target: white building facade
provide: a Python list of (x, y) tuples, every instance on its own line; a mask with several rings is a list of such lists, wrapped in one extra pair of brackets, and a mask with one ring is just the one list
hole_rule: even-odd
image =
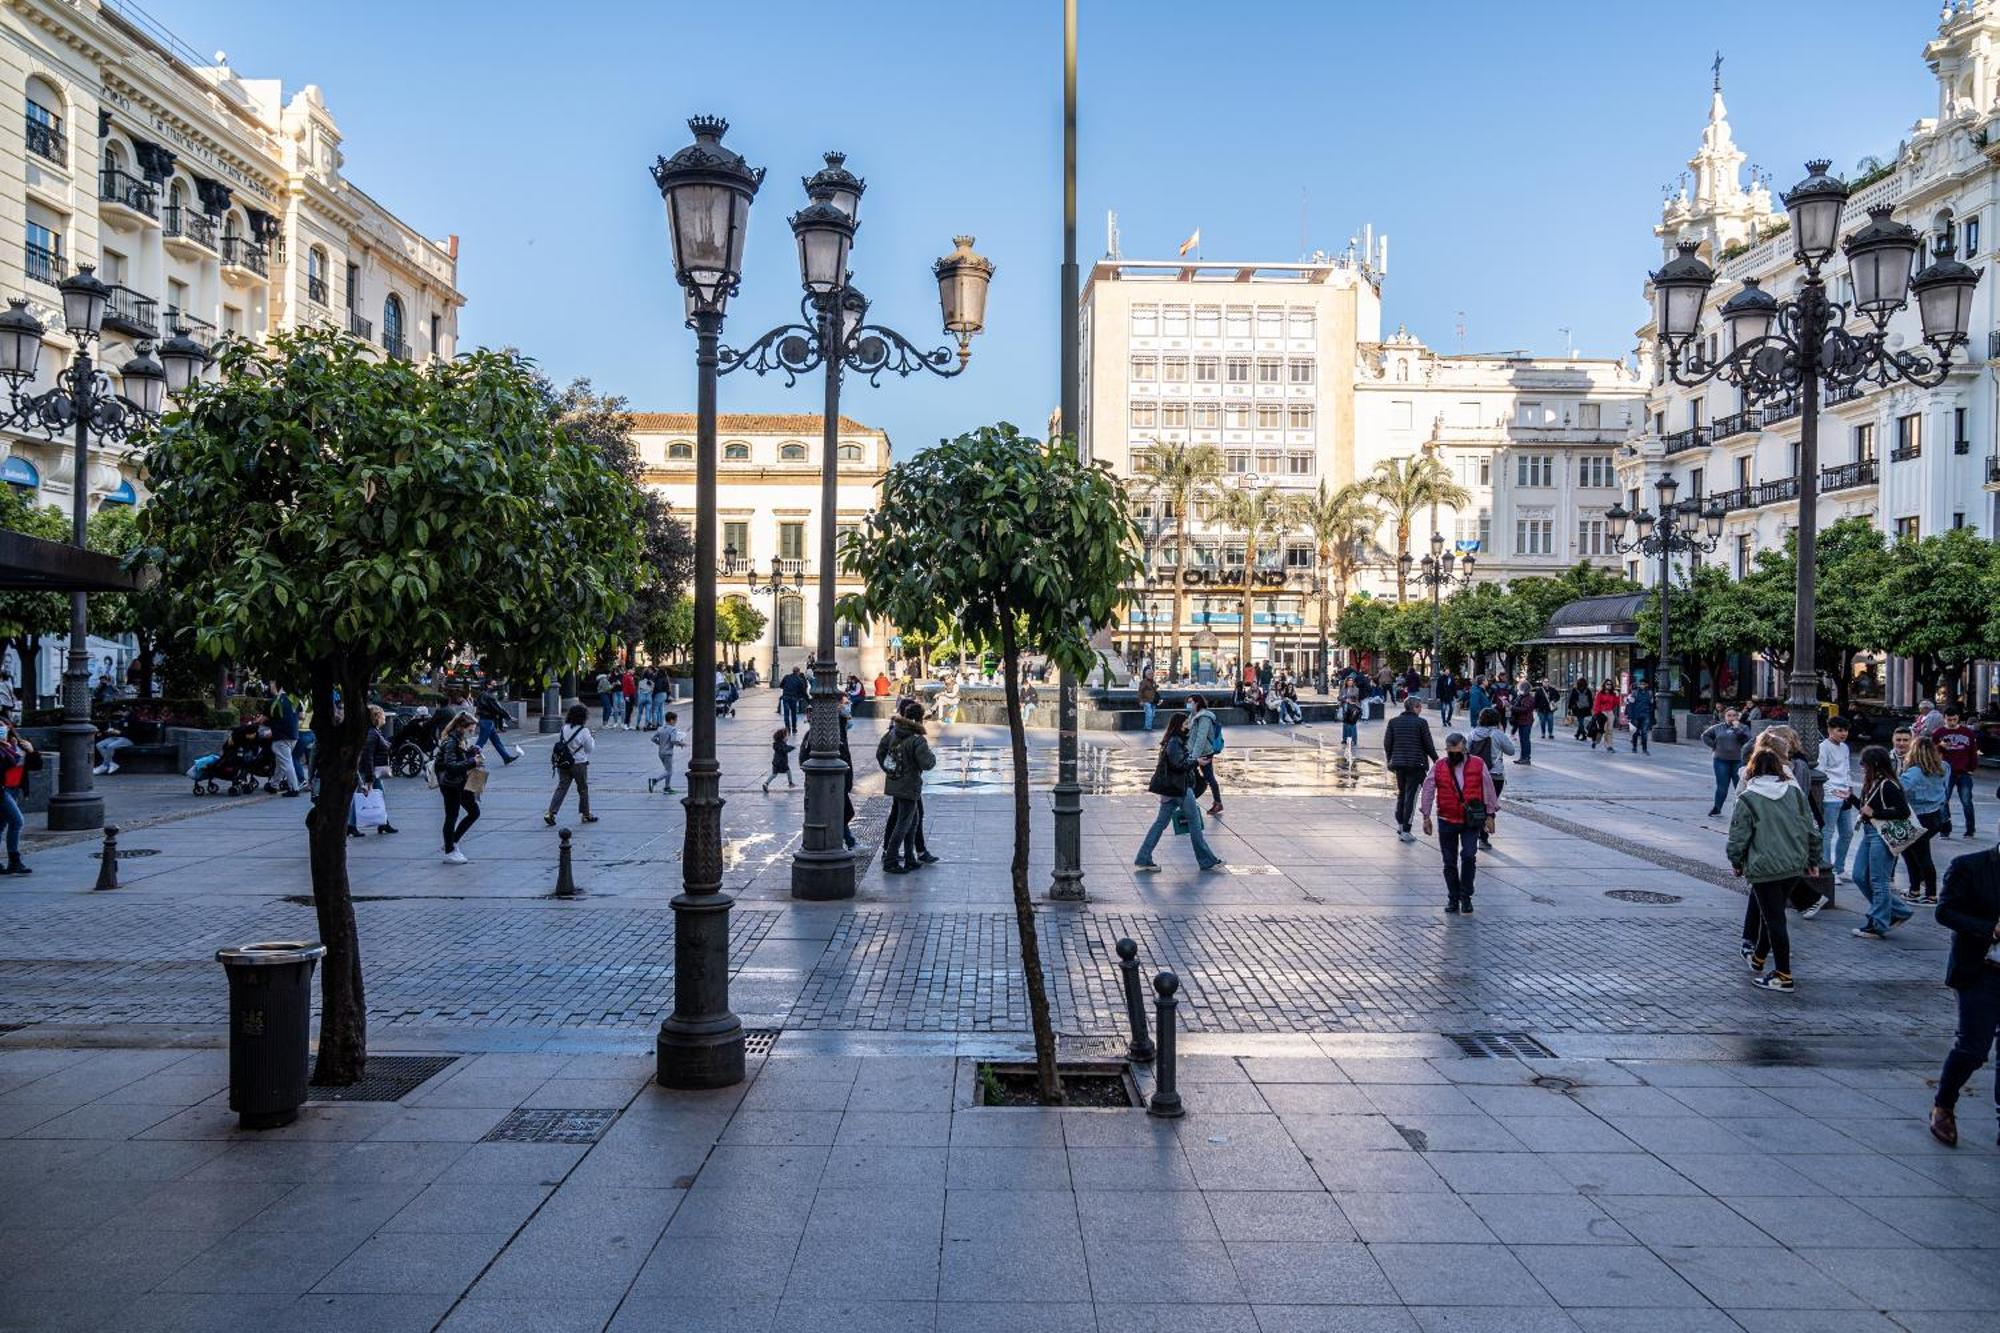
[[(808, 663), (816, 652), (819, 608), (820, 535), (826, 518), (821, 506), (822, 417), (816, 414), (720, 413), (718, 420), (718, 595), (747, 601), (770, 620), (762, 644), (744, 646), (743, 655), (765, 673)], [(644, 483), (660, 492), (677, 513), (691, 519), (695, 509), (695, 414), (682, 412), (632, 413), (632, 434), (642, 462)], [(876, 506), (879, 486), (890, 465), (890, 441), (885, 431), (841, 417), (836, 448), (837, 508), (831, 519), (838, 533), (856, 527)], [(836, 660), (841, 672), (871, 681), (886, 666), (894, 645), (888, 626), (841, 621), (836, 627)], [(860, 580), (836, 572), (836, 598), (861, 590)], [(773, 571), (780, 575), (780, 593), (767, 592)]]
[[(2000, 2), (1953, 0), (1922, 53), (1937, 79), (1937, 104), (1886, 162), (1857, 177), (1841, 223), (1844, 236), (1868, 224), (1871, 209), (1886, 208), (1927, 239), (1917, 265), (1929, 263), (1932, 237), (1949, 234), (1960, 258), (1984, 273), (1974, 296), (1971, 345), (1954, 354), (1954, 370), (1935, 388), (1871, 385), (1822, 395), (1818, 437), (1818, 524), (1861, 515), (1891, 536), (1920, 536), (1966, 526), (1989, 538), (2000, 535), (2000, 454), (1996, 454), (1996, 358), (2000, 358), (2000, 280), (1992, 261), (2000, 224)], [(1638, 331), (1649, 392), (1639, 430), (1620, 462), (1627, 507), (1652, 506), (1657, 478), (1671, 472), (1685, 496), (1720, 502), (1727, 513), (1715, 559), (1739, 576), (1751, 567), (1758, 551), (1779, 547), (1798, 523), (1801, 403), (1748, 404), (1727, 384), (1681, 387), (1657, 363), (1656, 330), (1650, 321)], [(1719, 272), (1701, 323), (1705, 352), (1727, 353), (1718, 309), (1752, 279), (1782, 301), (1796, 294), (1802, 279), (1785, 215), (1767, 180), (1745, 180), (1718, 77), (1698, 149), (1689, 162), (1691, 184), (1666, 200), (1656, 231), (1666, 258), (1685, 240)], [(1915, 304), (1888, 324), (1891, 347), (1922, 347)], [(1832, 300), (1849, 301), (1852, 288), (1844, 259), (1836, 254), (1825, 269)], [(1889, 702), (1908, 704), (1911, 681), (1893, 660), (1887, 674)], [(1632, 560), (1630, 574), (1648, 585), (1657, 580), (1657, 562)], [(1764, 692), (1782, 692), (1782, 683), (1768, 678), (1752, 683)]]

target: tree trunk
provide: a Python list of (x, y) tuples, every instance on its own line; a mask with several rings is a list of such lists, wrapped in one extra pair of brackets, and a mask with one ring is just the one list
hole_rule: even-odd
[(139, 692), (142, 699), (151, 700), (154, 696), (154, 662), (157, 640), (156, 635), (142, 628), (137, 634), (139, 646)]
[(1409, 551), (1410, 525), (1407, 518), (1399, 518), (1396, 527), (1398, 558), (1396, 564), (1396, 587), (1398, 608), (1406, 603), (1406, 579), (1401, 559)]
[[(358, 933), (347, 869), (347, 818), (356, 787), (361, 741), (366, 729), (365, 694), (372, 670), (366, 663), (327, 663), (315, 672), (312, 690), (316, 766), (319, 782), (307, 820), (312, 885), (320, 938), (327, 950), (321, 969), (322, 1008), (318, 1054), (312, 1082), (329, 1086), (350, 1086), (362, 1077), (366, 1054), (366, 1014)], [(345, 707), (345, 716), (336, 725), (333, 691), (338, 684)]]
[[(1177, 518), (1176, 553), (1177, 557), (1174, 572), (1173, 621), (1170, 631), (1169, 664), (1168, 678), (1172, 679), (1172, 670), (1180, 664), (1180, 631), (1185, 611), (1186, 594), (1183, 575), (1185, 571), (1189, 545), (1188, 535), (1184, 518)], [(1177, 514), (1186, 512), (1177, 508)]]
[(1242, 673), (1250, 666), (1252, 646), (1252, 622), (1255, 572), (1258, 550), (1255, 534), (1250, 532), (1246, 535), (1245, 562), (1240, 613), (1240, 650), (1237, 668), (1237, 678), (1242, 680)]
[(41, 635), (31, 634), (18, 639), (22, 673), (18, 694), (20, 708), (24, 719), (26, 712), (40, 708), (38, 667)]
[(1002, 647), (1013, 778), (1014, 841), (1010, 869), (1017, 929), (1035, 1042), (1037, 1069), (1043, 1103), (1057, 1106), (1065, 1100), (1057, 1073), (1054, 1037), (1028, 879), (1030, 851), (1030, 797), (1025, 739), (1020, 702), (1018, 649), (1012, 615), (1002, 615)]

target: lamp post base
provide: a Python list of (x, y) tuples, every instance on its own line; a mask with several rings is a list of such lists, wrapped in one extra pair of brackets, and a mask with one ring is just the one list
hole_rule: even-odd
[(77, 793), (59, 793), (51, 796), (47, 812), (47, 829), (52, 832), (85, 831), (101, 829), (104, 825), (105, 817), (103, 798), (93, 792)]
[(1671, 710), (1665, 710), (1651, 730), (1650, 738), (1653, 742), (1664, 743), (1676, 743), (1679, 738), (1675, 721)]
[(833, 901), (850, 899), (856, 896), (857, 882), (854, 852), (839, 846), (831, 851), (800, 850), (793, 857), (790, 896), (794, 899), (804, 901)]
[(552, 685), (543, 692), (542, 706), (539, 722), (539, 730), (543, 735), (559, 732), (563, 725), (562, 717), (564, 710), (561, 688), (557, 685)]
[(742, 1082), (745, 1072), (745, 1038), (739, 1018), (728, 1008), (727, 938), (733, 897), (722, 893), (680, 894), (670, 903), (675, 916), (676, 1009), (661, 1023), (656, 1042), (656, 1079), (662, 1086), (688, 1090), (726, 1087)]
[(682, 1022), (672, 1018), (663, 1020), (656, 1042), (656, 1081), (663, 1087), (685, 1090), (703, 1090), (734, 1086), (745, 1078), (745, 1037), (739, 1020), (731, 1013), (701, 1022)]

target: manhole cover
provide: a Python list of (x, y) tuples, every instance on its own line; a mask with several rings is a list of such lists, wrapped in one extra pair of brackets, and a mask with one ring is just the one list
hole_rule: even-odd
[(1605, 892), (1605, 896), (1620, 901), (1651, 905), (1667, 905), (1683, 901), (1683, 896), (1653, 891), (1626, 889), (1616, 889)]
[(769, 1054), (781, 1033), (780, 1029), (745, 1029), (745, 1056), (760, 1056)]
[[(119, 848), (116, 852), (116, 858), (121, 860), (146, 857), (160, 854), (159, 849), (141, 848)], [(90, 854), (91, 859), (102, 859), (102, 850)]]
[(617, 1108), (589, 1109), (565, 1108), (525, 1108), (514, 1110), (483, 1138), (481, 1142), (510, 1142), (588, 1145), (596, 1143), (620, 1113)]
[(312, 1086), (309, 1099), (313, 1101), (399, 1101), (457, 1060), (457, 1056), (385, 1056), (367, 1056), (362, 1079), (354, 1084), (343, 1087)]
[(1530, 1080), (1534, 1086), (1552, 1090), (1566, 1092), (1574, 1089), (1579, 1085), (1570, 1079), (1551, 1075), (1542, 1075)]
[(1465, 1032), (1441, 1034), (1454, 1043), (1464, 1055), (1480, 1058), (1496, 1058), (1510, 1057), (1552, 1059), (1556, 1053), (1528, 1034), (1517, 1032)]

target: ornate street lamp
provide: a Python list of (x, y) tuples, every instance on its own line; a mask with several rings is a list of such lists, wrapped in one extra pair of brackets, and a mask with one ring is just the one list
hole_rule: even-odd
[[(1815, 758), (1820, 738), (1818, 673), (1814, 657), (1819, 411), (1822, 388), (1849, 389), (1865, 382), (1935, 387), (1949, 376), (1953, 351), (1968, 341), (1972, 292), (1981, 275), (1955, 258), (1948, 230), (1933, 240), (1933, 262), (1913, 277), (1909, 273), (1921, 246), (1913, 229), (1891, 220), (1889, 208), (1872, 208), (1869, 222), (1848, 239), (1845, 249), (1856, 295), (1852, 307), (1828, 300), (1823, 269), (1835, 252), (1849, 187), (1829, 173), (1827, 160), (1808, 162), (1808, 176), (1785, 196), (1797, 264), (1806, 272), (1797, 297), (1780, 303), (1749, 282), (1721, 308), (1730, 333), (1731, 350), (1710, 362), (1700, 351), (1701, 314), (1716, 275), (1689, 240), (1678, 245), (1676, 256), (1651, 276), (1662, 359), (1674, 383), (1692, 388), (1716, 379), (1739, 388), (1747, 403), (1796, 397), (1801, 417), (1798, 483), (1797, 590), (1787, 718)], [(1894, 346), (1886, 333), (1887, 322), (1915, 297), (1925, 349)], [(1852, 315), (1866, 316), (1868, 327), (1848, 329)], [(1719, 518), (1707, 516), (1711, 533), (1719, 536)]]
[[(120, 368), (123, 393), (92, 359), (92, 344), (98, 340), (111, 290), (94, 276), (93, 266), (85, 265), (59, 285), (66, 329), (77, 345), (70, 365), (57, 373), (55, 386), (39, 395), (21, 392), (36, 376), (46, 329), (21, 298), (10, 298), (8, 311), (0, 316), (0, 375), (7, 383), (8, 406), (0, 415), (0, 428), (38, 432), (52, 441), (70, 434), (73, 452), (72, 541), (80, 549), (85, 546), (89, 505), (89, 448), (93, 436), (103, 443), (119, 441), (159, 420), (168, 391), (178, 395), (194, 379), (207, 359), (207, 351), (178, 331), (155, 360), (151, 340), (139, 342), (136, 355)], [(58, 790), (50, 796), (47, 827), (57, 831), (97, 829), (104, 824), (103, 798), (94, 791), (92, 746), (96, 735), (91, 716), (87, 597), (83, 592), (72, 592), (69, 643), (63, 678), (63, 719), (59, 729)]]
[[(744, 576), (746, 588), (753, 596), (762, 595), (771, 597), (772, 649), (770, 682), (773, 687), (779, 684), (781, 671), (780, 657), (782, 633), (781, 610), (785, 598), (799, 596), (802, 590), (798, 584), (787, 581), (781, 567), (782, 561), (774, 558), (771, 570), (761, 580), (752, 561), (740, 571)], [(736, 553), (733, 546), (725, 549), (725, 569), (736, 571)]]
[(1417, 563), (1406, 550), (1399, 556), (1398, 563), (1406, 584), (1412, 581), (1430, 590), (1432, 614), (1431, 677), (1434, 698), (1440, 673), (1441, 645), (1441, 617), (1440, 594), (1446, 588), (1469, 586), (1474, 579), (1475, 557), (1468, 552), (1461, 563), (1455, 552), (1445, 550), (1445, 540), (1442, 534), (1434, 530), (1430, 538), (1431, 551)]
[(1671, 556), (1677, 551), (1700, 555), (1713, 551), (1719, 542), (1725, 513), (1720, 501), (1712, 499), (1704, 509), (1696, 498), (1675, 502), (1679, 482), (1668, 472), (1654, 483), (1658, 494), (1658, 515), (1643, 508), (1632, 514), (1616, 501), (1606, 513), (1614, 548), (1621, 553), (1639, 552), (1659, 557), (1658, 587), (1660, 592), (1659, 637), (1656, 676), (1659, 712), (1650, 738), (1667, 744), (1678, 740), (1673, 713), (1674, 678), (1670, 633)]
[[(803, 323), (775, 327), (740, 351), (722, 348), (720, 374), (747, 368), (759, 375), (780, 371), (789, 386), (814, 369), (824, 369), (817, 638), (808, 729), (804, 830), (793, 860), (792, 897), (814, 901), (852, 898), (856, 891), (855, 856), (845, 845), (843, 813), (848, 767), (839, 755), (840, 722), (835, 630), (837, 478), (841, 387), (844, 371), (864, 375), (873, 386), (888, 371), (904, 377), (923, 370), (947, 379), (964, 371), (970, 358), (970, 339), (983, 329), (986, 291), (994, 265), (971, 250), (972, 236), (957, 236), (955, 251), (935, 262), (944, 331), (957, 340), (956, 363), (949, 347), (923, 352), (895, 330), (867, 323), (868, 300), (853, 284), (847, 268), (865, 182), (846, 170), (842, 153), (827, 153), (823, 170), (802, 182), (811, 202), (789, 219), (799, 253)], [(775, 634), (773, 680), (777, 676)]]
[(765, 174), (720, 143), (728, 122), (714, 117), (696, 117), (688, 122), (696, 140), (670, 158), (660, 157), (651, 170), (666, 206), (676, 280), (684, 291), (686, 322), (696, 335), (697, 398), (696, 537), (693, 643), (692, 738), (682, 862), (683, 892), (675, 897), (675, 992), (673, 1012), (661, 1022), (656, 1044), (656, 1077), (662, 1085), (680, 1088), (714, 1088), (742, 1082), (745, 1069), (744, 1033), (729, 1005), (728, 926), (732, 897), (722, 892), (721, 799), (716, 748), (717, 381), (720, 337), (727, 301), (738, 289), (750, 205)]

